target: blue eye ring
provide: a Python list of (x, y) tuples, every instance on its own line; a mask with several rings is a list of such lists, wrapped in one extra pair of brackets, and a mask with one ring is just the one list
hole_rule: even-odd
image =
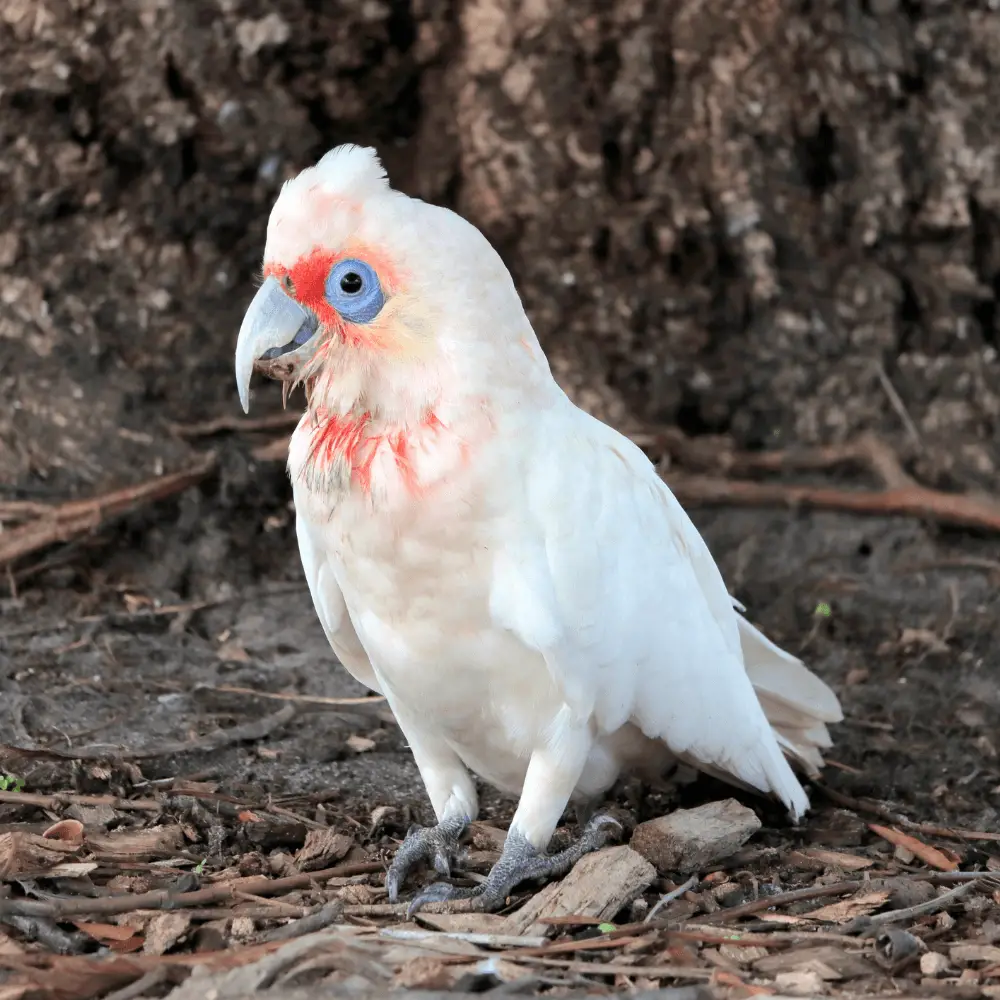
[(361, 324), (370, 323), (379, 313), (385, 304), (385, 297), (376, 273), (370, 265), (360, 259), (347, 259), (337, 263), (331, 270), (327, 278), (324, 291), (327, 302), (346, 320)]

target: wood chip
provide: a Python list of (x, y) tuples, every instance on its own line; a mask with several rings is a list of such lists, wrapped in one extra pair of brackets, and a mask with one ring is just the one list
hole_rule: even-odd
[(0, 881), (29, 873), (43, 872), (61, 863), (68, 861), (81, 848), (79, 843), (46, 838), (38, 835), (20, 832), (0, 834)]
[(814, 997), (822, 995), (827, 992), (823, 976), (820, 972), (810, 969), (802, 969), (782, 973), (775, 977), (775, 987), (780, 991), (782, 996), (793, 997)]
[(653, 863), (660, 872), (678, 871), (685, 873), (693, 872), (734, 853), (761, 827), (761, 822), (754, 812), (733, 799), (728, 799), (687, 810), (678, 810), (668, 815), (638, 824), (629, 843), (632, 848)]
[(295, 865), (301, 872), (325, 867), (344, 858), (355, 845), (354, 839), (348, 835), (328, 828), (308, 830), (303, 845), (295, 855)]
[(890, 895), (890, 891), (876, 891), (862, 894), (829, 904), (800, 915), (809, 919), (839, 923), (844, 923), (860, 916), (866, 916), (872, 913), (886, 903)]
[(875, 967), (858, 954), (849, 953), (833, 944), (792, 950), (768, 956), (753, 963), (753, 967), (756, 972), (776, 975), (780, 973), (810, 969), (824, 973), (829, 970), (823, 977), (849, 979), (870, 975), (877, 971)]
[(548, 885), (538, 893), (520, 910), (506, 918), (507, 934), (545, 935), (550, 926), (540, 918), (573, 914), (609, 920), (651, 885), (657, 873), (648, 861), (629, 847), (622, 845), (603, 849), (583, 857), (562, 881)]
[(875, 862), (871, 859), (847, 853), (815, 848), (804, 848), (790, 853), (787, 860), (791, 863), (805, 867), (812, 867), (810, 862), (820, 867), (833, 867), (847, 871), (862, 870), (871, 867)]
[(423, 912), (418, 917), (419, 923), (441, 932), (463, 933), (500, 934), (509, 933), (506, 917), (492, 913), (446, 913), (434, 914)]
[(124, 859), (172, 857), (185, 846), (185, 840), (182, 827), (176, 824), (169, 824), (137, 829), (124, 828), (107, 833), (97, 833), (87, 834), (86, 847), (103, 859), (120, 858)]
[(968, 943), (962, 943), (951, 946), (949, 953), (952, 962), (961, 962), (965, 963), (985, 961), (994, 962), (1000, 962), (1000, 947), (988, 944)]

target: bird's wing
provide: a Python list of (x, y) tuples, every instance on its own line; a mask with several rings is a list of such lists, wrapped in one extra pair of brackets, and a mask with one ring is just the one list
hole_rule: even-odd
[(523, 466), (519, 480), (524, 514), (506, 524), (503, 550), (496, 555), (490, 607), (495, 620), (543, 655), (574, 715), (589, 717), (598, 730), (610, 733), (632, 720), (648, 737), (662, 739), (673, 752), (727, 773), (760, 791), (776, 793), (797, 816), (808, 807), (806, 796), (783, 755), (744, 667), (738, 617), (717, 566), (700, 534), (643, 453), (625, 437), (569, 404), (557, 407), (520, 440)]
[(358, 637), (348, 612), (345, 600), (320, 540), (305, 518), (299, 514), (296, 519), (296, 531), (303, 569), (318, 617), (335, 655), (353, 677), (371, 690), (382, 693), (367, 655)]

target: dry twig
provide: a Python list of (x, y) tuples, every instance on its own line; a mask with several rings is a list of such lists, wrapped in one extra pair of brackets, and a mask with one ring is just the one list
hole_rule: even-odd
[(174, 423), (169, 425), (171, 431), (178, 436), (186, 438), (196, 438), (210, 436), (225, 432), (239, 432), (244, 433), (293, 427), (301, 420), (302, 413), (295, 411), (283, 411), (255, 418), (251, 418), (238, 414), (221, 416), (210, 420), (196, 423)]
[(987, 878), (977, 878), (964, 883), (930, 900), (908, 907), (877, 914), (857, 917), (842, 929), (843, 934), (866, 932), (881, 925), (906, 921), (912, 918), (937, 912), (951, 905), (983, 884), (997, 881)]
[(93, 532), (112, 520), (153, 502), (175, 494), (198, 482), (211, 472), (216, 464), (216, 455), (210, 452), (202, 456), (187, 469), (158, 477), (86, 500), (79, 500), (53, 505), (30, 502), (0, 502), (0, 521), (25, 521), (20, 526), (0, 535), (0, 565), (5, 565), (55, 543), (64, 542)]
[(210, 686), (201, 684), (197, 690), (245, 695), (258, 698), (331, 707), (366, 707), (386, 704), (383, 696), (342, 697), (338, 698), (290, 693), (262, 691), (244, 687), (227, 685)]
[(166, 889), (142, 893), (93, 898), (79, 897), (46, 900), (0, 899), (0, 917), (11, 915), (50, 918), (61, 922), (73, 917), (84, 915), (114, 915), (143, 909), (154, 910), (184, 909), (237, 900), (240, 893), (248, 893), (258, 896), (268, 896), (305, 888), (333, 878), (381, 871), (384, 866), (378, 862), (355, 862), (316, 871), (280, 878), (257, 876), (239, 879), (189, 892), (177, 893)]
[(632, 436), (640, 446), (668, 451), (685, 464), (704, 467), (709, 463), (730, 473), (826, 471), (839, 465), (852, 464), (868, 470), (883, 482), (883, 490), (854, 490), (808, 485), (764, 482), (695, 475), (669, 476), (669, 485), (680, 501), (688, 505), (782, 506), (803, 507), (886, 516), (907, 516), (931, 519), (940, 523), (1000, 531), (1000, 501), (988, 495), (953, 494), (920, 485), (907, 473), (890, 447), (875, 437), (867, 434), (847, 444), (752, 453), (713, 448), (710, 458), (703, 449), (671, 428)]

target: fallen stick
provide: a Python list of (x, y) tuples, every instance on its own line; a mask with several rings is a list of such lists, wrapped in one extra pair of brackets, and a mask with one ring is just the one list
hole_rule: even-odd
[(380, 862), (354, 862), (326, 869), (275, 879), (259, 876), (239, 879), (189, 892), (178, 893), (167, 890), (93, 898), (76, 897), (63, 899), (38, 900), (20, 899), (0, 899), (0, 917), (11, 915), (48, 918), (62, 922), (71, 917), (86, 915), (116, 915), (142, 909), (159, 910), (187, 909), (225, 901), (237, 901), (240, 893), (248, 893), (258, 896), (267, 896), (304, 888), (337, 877), (365, 874), (381, 871), (386, 867)]
[(928, 901), (897, 910), (892, 910), (882, 913), (857, 917), (841, 929), (843, 936), (861, 932), (867, 934), (873, 928), (891, 923), (902, 922), (916, 917), (933, 913), (951, 906), (961, 898), (983, 885), (989, 885), (995, 888), (1000, 882), (985, 875), (984, 877), (968, 881)]
[(312, 695), (302, 695), (291, 693), (261, 691), (239, 686), (227, 685), (212, 686), (208, 685), (199, 685), (196, 690), (201, 691), (246, 695), (257, 698), (333, 707), (368, 707), (385, 704), (385, 696), (331, 697)]
[(865, 883), (860, 880), (852, 880), (829, 885), (808, 887), (765, 896), (738, 906), (722, 909), (713, 914), (700, 917), (699, 922), (703, 925), (722, 923), (786, 904), (834, 895), (843, 895), (858, 891)]
[(5, 565), (55, 543), (66, 542), (95, 531), (113, 519), (135, 510), (144, 505), (178, 493), (201, 480), (216, 467), (216, 455), (210, 452), (203, 455), (187, 469), (158, 477), (86, 500), (70, 501), (56, 505), (16, 502), (0, 504), (0, 520), (28, 520), (18, 527), (0, 534), (0, 565)]
[(23, 806), (33, 806), (55, 810), (73, 804), (88, 806), (108, 806), (114, 809), (124, 810), (158, 812), (164, 808), (164, 804), (153, 799), (124, 799), (109, 795), (87, 795), (72, 793), (41, 794), (24, 792), (0, 791), (0, 803), (13, 804)]
[(824, 471), (848, 463), (866, 469), (883, 482), (882, 490), (853, 490), (807, 485), (773, 483), (708, 476), (679, 476), (669, 478), (669, 485), (680, 501), (688, 505), (779, 506), (801, 507), (884, 516), (907, 516), (930, 519), (940, 523), (1000, 531), (1000, 500), (986, 495), (954, 494), (922, 486), (908, 474), (891, 447), (870, 433), (843, 444), (760, 452), (741, 452), (718, 447), (706, 450), (674, 428), (633, 434), (635, 442), (648, 449), (666, 451), (680, 459), (681, 465), (712, 467), (737, 475), (759, 472)]
[(799, 507), (882, 516), (905, 516), (930, 519), (939, 523), (1000, 532), (1000, 505), (991, 498), (946, 493), (917, 485), (900, 489), (867, 491), (703, 477), (686, 476), (670, 480), (669, 485), (680, 502), (688, 506)]
[(175, 423), (169, 425), (171, 431), (180, 437), (191, 438), (211, 436), (225, 432), (235, 432), (248, 433), (268, 430), (294, 427), (302, 418), (302, 413), (297, 411), (283, 411), (256, 418), (249, 418), (240, 414), (222, 416), (202, 422), (189, 424)]

